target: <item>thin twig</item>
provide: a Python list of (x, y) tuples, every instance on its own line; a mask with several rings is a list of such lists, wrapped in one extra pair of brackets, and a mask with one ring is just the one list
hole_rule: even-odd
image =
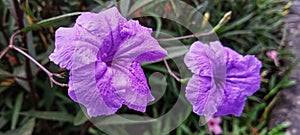
[(184, 36), (178, 37), (166, 38), (162, 39), (158, 39), (158, 41), (171, 41), (184, 39), (193, 38), (197, 38), (205, 36), (208, 36), (213, 34), (221, 27), (230, 20), (232, 12), (230, 11), (228, 12), (227, 12), (219, 22), (211, 31), (204, 33), (198, 33)]
[(49, 77), (51, 82), (53, 82), (53, 83), (62, 87), (68, 87), (68, 84), (64, 84), (56, 81), (54, 78), (55, 77), (62, 78), (62, 75), (58, 74), (55, 74), (46, 69), (45, 67), (38, 62), (32, 57), (25, 52), (21, 49), (13, 45), (8, 45), (12, 48), (20, 53), (26, 57), (34, 63), (46, 73)]
[(179, 82), (182, 82), (182, 79), (176, 76), (174, 72), (173, 74), (173, 72), (170, 68), (166, 59), (163, 59), (165, 65), (167, 69), (169, 74), (173, 77)]
[[(10, 39), (10, 43), (9, 46), (4, 49), (0, 54), (0, 60), (9, 50), (13, 49), (17, 51), (23, 55), (27, 58), (34, 63), (49, 76), (51, 83), (53, 83), (59, 86), (64, 87), (68, 87), (68, 84), (64, 84), (56, 81), (54, 78), (55, 77), (62, 78), (64, 77), (60, 74), (57, 74), (53, 73), (48, 70), (42, 65), (38, 62), (32, 57), (20, 48), (14, 45), (13, 46), (14, 39), (16, 36), (17, 35), (21, 33), (20, 29), (19, 31), (15, 32), (11, 37)], [(29, 78), (25, 79), (28, 80), (28, 79)]]
[(10, 49), (11, 48), (7, 47), (0, 53), (0, 59), (7, 53)]
[(13, 34), (10, 39), (9, 45), (13, 45), (14, 44), (14, 40), (16, 36), (22, 32), (23, 31), (19, 30), (14, 33)]
[[(30, 92), (32, 105), (33, 105), (35, 110), (37, 110), (38, 106), (37, 104), (38, 98), (39, 98), (37, 92), (36, 94), (35, 88), (33, 82), (34, 77), (32, 74), (32, 70), (30, 65), (30, 61), (27, 59), (25, 59), (25, 72)], [(24, 27), (24, 21), (23, 23), (24, 18), (23, 16), (24, 12), (20, 9), (20, 4), (18, 0), (11, 0), (12, 4), (13, 2), (13, 7), (11, 8), (15, 9), (13, 11), (15, 15), (16, 25), (17, 23), (18, 29), (19, 31), (18, 31), (14, 34), (18, 34), (21, 29), (22, 30)], [(28, 47), (26, 35), (25, 33), (21, 33), (21, 40), (22, 46), (26, 49), (28, 49)], [(11, 38), (9, 47), (11, 45), (13, 45), (14, 35)]]

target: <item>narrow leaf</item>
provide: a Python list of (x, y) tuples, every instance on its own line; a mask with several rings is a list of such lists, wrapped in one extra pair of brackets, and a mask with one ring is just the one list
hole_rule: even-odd
[(35, 123), (35, 119), (33, 118), (29, 120), (22, 126), (22, 128), (20, 130), (20, 134), (23, 135), (31, 135), (33, 131)]
[(82, 112), (84, 111), (78, 111), (78, 112), (75, 117), (73, 123), (76, 127), (77, 126), (80, 125), (84, 123), (88, 120), (84, 113)]
[(137, 0), (133, 5), (129, 11), (128, 15), (130, 15), (136, 11), (138, 9), (150, 3), (150, 2), (154, 2), (154, 0)]
[(130, 0), (121, 0), (120, 3), (120, 8), (121, 14), (125, 17), (126, 17), (130, 6)]
[(15, 104), (13, 113), (12, 120), (11, 128), (12, 130), (15, 129), (16, 125), (18, 121), (19, 115), (22, 105), (23, 101), (23, 97), (24, 93), (22, 91), (17, 97), (16, 102)]
[(39, 22), (32, 25), (26, 27), (21, 30), (25, 33), (26, 33), (30, 31), (38, 28), (43, 26), (45, 27), (60, 21), (68, 17), (79, 15), (85, 12), (72, 12), (74, 13), (70, 13), (62, 15), (55, 17), (50, 18)]
[(64, 112), (45, 112), (36, 111), (32, 112), (28, 112), (26, 115), (34, 117), (41, 119), (51, 120), (60, 121), (73, 122), (74, 117), (71, 115)]
[(7, 124), (8, 120), (7, 121), (4, 117), (0, 117), (0, 129)]

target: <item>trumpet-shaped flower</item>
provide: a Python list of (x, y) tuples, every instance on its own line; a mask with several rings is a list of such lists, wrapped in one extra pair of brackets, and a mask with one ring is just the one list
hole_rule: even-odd
[(208, 44), (204, 44), (198, 41), (193, 44), (192, 45), (184, 60), (188, 68), (192, 71), (193, 75), (187, 85), (186, 92), (186, 97), (193, 106), (193, 110), (197, 115), (212, 116), (220, 116), (232, 114), (238, 116), (240, 116), (244, 107), (244, 103), (249, 96), (256, 92), (260, 87), (260, 71), (262, 64), (255, 56), (251, 55), (242, 56), (229, 48), (222, 46), (220, 42), (216, 41)]
[(55, 48), (53, 53), (49, 56), (50, 60), (57, 64), (61, 67), (70, 70), (69, 85), (69, 96), (75, 101), (83, 105), (87, 108), (88, 115), (92, 117), (113, 114), (124, 104), (130, 108), (135, 110), (144, 112), (146, 108), (147, 103), (154, 99), (150, 92), (146, 79), (140, 64), (142, 62), (153, 62), (163, 58), (167, 55), (166, 51), (160, 47), (157, 41), (151, 36), (152, 30), (148, 28), (141, 26), (138, 21), (130, 20), (129, 21), (122, 17), (116, 8), (112, 8), (99, 13), (84, 13), (78, 17), (73, 27), (69, 28), (60, 28), (56, 31), (55, 40)]

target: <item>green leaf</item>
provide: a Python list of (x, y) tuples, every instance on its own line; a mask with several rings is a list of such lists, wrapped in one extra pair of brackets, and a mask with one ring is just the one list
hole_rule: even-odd
[(62, 15), (55, 17), (51, 17), (53, 18), (46, 19), (35, 24), (33, 24), (22, 29), (23, 32), (26, 33), (32, 30), (36, 29), (40, 27), (44, 27), (49, 26), (64, 19), (68, 17), (79, 15), (85, 12), (72, 12), (74, 13), (70, 13)]
[(129, 11), (128, 15), (130, 15), (136, 11), (138, 9), (150, 3), (150, 2), (154, 2), (156, 0), (137, 0), (133, 5)]
[(30, 18), (35, 20), (36, 18), (34, 16), (32, 9), (29, 5), (29, 4), (28, 0), (26, 0), (25, 9), (26, 14), (30, 17)]
[(10, 87), (4, 87), (0, 86), (0, 94), (5, 91), (5, 90), (9, 88)]
[(147, 123), (151, 123), (156, 122), (156, 120), (149, 117), (143, 116), (134, 115), (130, 114), (124, 114), (120, 115), (117, 115), (109, 116), (103, 119), (102, 117), (100, 120), (95, 119), (94, 122), (95, 125), (103, 126), (106, 125), (104, 126), (111, 125), (115, 125), (132, 124)]
[(87, 120), (88, 122), (88, 120), (84, 113), (82, 113), (84, 112), (80, 110), (80, 112), (79, 110), (75, 117), (73, 122), (74, 126), (78, 126), (85, 123)]
[(48, 111), (44, 112), (38, 111), (35, 111), (31, 112), (25, 113), (26, 115), (41, 119), (50, 120), (58, 121), (73, 122), (74, 117), (71, 115), (65, 112), (52, 112)]
[(237, 21), (233, 22), (233, 23), (228, 25), (224, 27), (225, 29), (225, 31), (232, 29), (238, 26), (239, 25), (240, 25), (250, 20), (254, 15), (254, 13), (250, 13), (249, 15), (245, 16)]
[(35, 119), (33, 118), (29, 120), (20, 128), (8, 131), (3, 135), (31, 135), (33, 131), (35, 123)]
[(96, 2), (101, 5), (103, 5), (105, 3), (101, 0), (93, 0)]
[(8, 120), (3, 117), (0, 117), (0, 129), (7, 124)]
[(188, 47), (184, 46), (175, 46), (171, 47), (166, 47), (165, 49), (168, 53), (168, 57), (165, 59), (169, 59), (178, 57), (182, 56), (188, 52)]
[(4, 70), (0, 69), (0, 77), (11, 76), (12, 76), (12, 74)]
[(288, 121), (284, 122), (278, 125), (269, 132), (268, 131), (268, 135), (275, 135), (282, 134), (280, 131), (290, 126), (292, 123)]
[(28, 120), (22, 127), (20, 130), (20, 134), (23, 135), (31, 135), (33, 131), (35, 123), (35, 118), (31, 118), (33, 119)]
[[(13, 73), (18, 76), (26, 78), (25, 67), (23, 64), (22, 66), (21, 66), (14, 68), (14, 69)], [(30, 88), (28, 82), (24, 80), (19, 78), (15, 78), (16, 82), (21, 86), (27, 91), (30, 92)]]
[(234, 36), (247, 35), (254, 36), (254, 33), (252, 31), (248, 30), (236, 30), (234, 31), (229, 31), (224, 34), (220, 36), (221, 38), (228, 37), (229, 38)]
[(22, 91), (17, 97), (16, 102), (15, 104), (12, 118), (11, 129), (15, 129), (16, 126), (18, 121), (19, 115), (22, 105), (23, 101), (23, 97), (24, 93)]
[(126, 17), (130, 6), (130, 0), (120, 0), (120, 8), (121, 14), (125, 17)]
[(190, 134), (190, 135), (194, 133), (190, 130), (190, 128), (183, 124), (183, 125), (180, 126), (180, 127), (183, 131), (185, 134)]
[(263, 100), (267, 100), (268, 99), (274, 95), (282, 88), (288, 87), (293, 85), (297, 83), (296, 82), (295, 80), (289, 80), (289, 77), (291, 73), (291, 69), (289, 69), (285, 75), (284, 75), (282, 79), (279, 83), (278, 82), (276, 86), (272, 88), (264, 98)]

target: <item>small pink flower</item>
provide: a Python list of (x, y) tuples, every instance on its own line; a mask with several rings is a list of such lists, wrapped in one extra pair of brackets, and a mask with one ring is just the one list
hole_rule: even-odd
[(267, 50), (266, 55), (274, 61), (275, 66), (277, 66), (278, 68), (279, 64), (278, 53), (276, 50), (271, 50), (273, 51), (268, 51)]
[(213, 133), (217, 135), (222, 134), (222, 129), (220, 125), (222, 121), (221, 117), (214, 117), (209, 116), (205, 118), (207, 119), (206, 120), (208, 123), (209, 130), (213, 132)]

